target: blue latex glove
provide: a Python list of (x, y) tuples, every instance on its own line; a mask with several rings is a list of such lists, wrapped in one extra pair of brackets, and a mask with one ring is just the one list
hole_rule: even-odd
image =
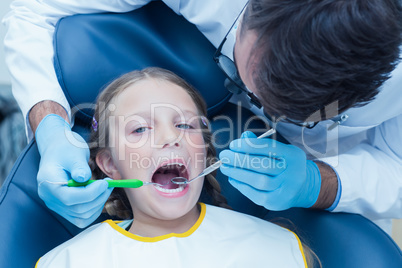
[(40, 123), (36, 131), (35, 136), (41, 158), (37, 177), (38, 185), (38, 194), (50, 209), (56, 212), (77, 226), (82, 228), (87, 226), (93, 222), (101, 214), (103, 207), (113, 188), (108, 188), (107, 182), (102, 180), (97, 181), (85, 187), (71, 187), (56, 185), (48, 182), (66, 182), (71, 178), (78, 182), (85, 182), (91, 178), (91, 171), (88, 164), (89, 154), (88, 146), (82, 137), (76, 133), (71, 131), (70, 125), (61, 117), (54, 114), (46, 116)]
[(229, 182), (242, 193), (256, 204), (261, 205), (270, 210), (278, 211), (287, 209), (293, 207), (311, 207), (316, 201), (320, 192), (321, 182), (321, 178), (319, 170), (317, 166), (313, 161), (307, 160), (304, 152), (300, 149), (292, 145), (287, 145), (271, 139), (257, 139), (256, 135), (248, 131), (242, 134), (241, 138), (231, 142), (230, 146), (230, 150), (223, 150), (219, 156), (223, 163), (221, 167), (221, 172), (229, 177)]

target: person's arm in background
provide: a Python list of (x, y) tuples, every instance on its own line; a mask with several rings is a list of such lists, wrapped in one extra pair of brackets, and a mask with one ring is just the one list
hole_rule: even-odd
[(319, 194), (316, 203), (310, 208), (317, 209), (327, 209), (331, 207), (337, 199), (338, 195), (341, 193), (339, 188), (338, 179), (337, 175), (331, 166), (330, 166), (325, 163), (317, 161), (316, 164), (319, 168), (321, 179), (321, 185)]
[(6, 62), (11, 75), (13, 93), (23, 113), (27, 126), (27, 130), (29, 139), (35, 136), (41, 158), (38, 176), (38, 193), (48, 207), (55, 211), (79, 227), (85, 227), (94, 221), (100, 214), (104, 203), (112, 190), (107, 188), (107, 183), (103, 181), (96, 182), (84, 188), (71, 188), (54, 185), (48, 181), (65, 181), (72, 178), (78, 181), (86, 181), (92, 176), (88, 163), (89, 150), (84, 140), (78, 134), (71, 131), (70, 118), (70, 107), (58, 83), (53, 64), (53, 36), (56, 23), (63, 17), (81, 13), (92, 13), (109, 11), (114, 12), (126, 12), (145, 5), (150, 0), (123, 1), (47, 1), (17, 0), (12, 2), (10, 11), (5, 17), (3, 21), (7, 28), (7, 33), (5, 39)]
[(66, 110), (59, 104), (53, 101), (45, 100), (34, 105), (34, 106), (30, 111), (28, 115), (29, 123), (31, 129), (34, 134), (36, 130), (43, 118), (50, 114), (54, 114), (58, 115), (63, 118), (66, 122), (70, 123), (69, 117), (67, 114)]

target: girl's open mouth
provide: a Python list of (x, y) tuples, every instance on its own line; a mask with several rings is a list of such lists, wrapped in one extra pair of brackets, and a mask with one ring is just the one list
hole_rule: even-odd
[(175, 193), (183, 191), (186, 185), (178, 185), (171, 182), (171, 179), (177, 177), (185, 177), (188, 181), (188, 172), (186, 167), (184, 164), (175, 162), (177, 163), (171, 163), (163, 165), (157, 169), (154, 173), (152, 177), (152, 182), (157, 183), (164, 186), (155, 186), (156, 189), (162, 192), (167, 193)]

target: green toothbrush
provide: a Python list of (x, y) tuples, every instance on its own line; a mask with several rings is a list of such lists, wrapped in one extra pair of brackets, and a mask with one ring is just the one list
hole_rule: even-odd
[[(107, 180), (108, 186), (109, 188), (113, 187), (128, 188), (138, 188), (142, 186), (149, 185), (153, 185), (164, 186), (164, 185), (156, 183), (150, 182), (144, 182), (140, 180), (136, 179), (128, 179), (126, 180)], [(54, 182), (52, 183), (71, 187), (79, 187), (86, 186), (96, 181), (97, 180), (89, 180), (85, 182), (81, 183), (75, 181), (71, 179), (67, 182), (57, 182), (59, 183)]]

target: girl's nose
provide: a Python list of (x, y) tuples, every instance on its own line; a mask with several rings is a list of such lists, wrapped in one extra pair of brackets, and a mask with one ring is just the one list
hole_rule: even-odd
[(172, 141), (174, 142), (165, 143), (162, 148), (175, 147), (179, 147), (179, 142), (177, 141)]
[(160, 148), (179, 147), (180, 145), (180, 141), (182, 137), (180, 136), (180, 132), (177, 128), (171, 127), (167, 127), (167, 128), (160, 130), (157, 140), (159, 141), (157, 142), (160, 147)]

